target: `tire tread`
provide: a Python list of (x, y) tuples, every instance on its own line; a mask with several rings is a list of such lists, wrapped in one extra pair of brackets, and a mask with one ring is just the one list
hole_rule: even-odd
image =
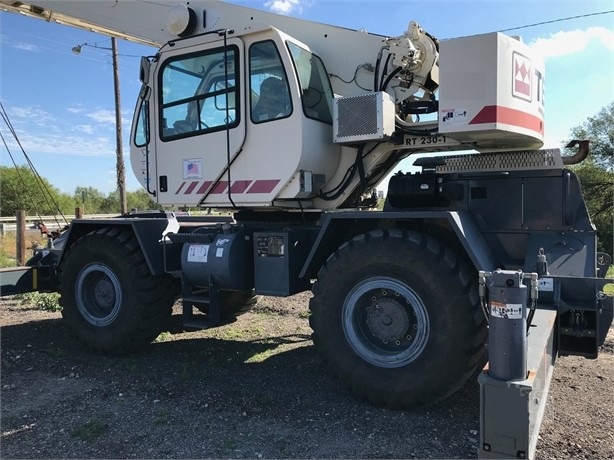
[[(459, 255), (435, 238), (415, 231), (393, 229), (389, 230), (375, 230), (355, 237), (338, 248), (320, 270), (317, 280), (312, 289), (313, 296), (310, 300), (310, 325), (313, 330), (312, 338), (317, 351), (331, 372), (339, 378), (355, 395), (378, 405), (396, 408), (414, 407), (441, 400), (458, 390), (475, 371), (484, 356), (486, 334), (485, 319), (479, 307), (477, 292), (477, 276), (473, 277), (467, 263)], [(383, 252), (387, 251), (398, 257), (394, 250), (399, 250), (399, 246), (414, 247), (415, 253), (421, 256), (415, 263), (424, 265), (431, 263), (436, 265), (438, 275), (447, 280), (454, 280), (454, 291), (448, 294), (455, 304), (464, 301), (466, 318), (463, 322), (463, 343), (450, 345), (456, 358), (448, 364), (448, 372), (430, 376), (430, 385), (422, 385), (419, 394), (388, 389), (384, 376), (379, 380), (345, 363), (340, 354), (339, 338), (329, 337), (334, 328), (329, 324), (340, 320), (328, 310), (334, 308), (329, 301), (339, 289), (339, 281), (347, 267), (352, 266), (350, 262), (357, 253), (369, 257), (377, 247)], [(380, 372), (371, 367), (371, 373), (385, 376), (386, 372)]]

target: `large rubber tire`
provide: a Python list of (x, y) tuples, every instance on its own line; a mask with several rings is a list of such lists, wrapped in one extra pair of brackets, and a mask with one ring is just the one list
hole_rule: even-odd
[[(249, 311), (252, 307), (256, 305), (259, 300), (259, 296), (255, 294), (255, 290), (240, 291), (226, 290), (221, 290), (220, 293), (221, 302), (220, 307), (220, 315), (222, 319), (231, 319), (241, 315)], [(197, 305), (196, 308), (204, 313), (208, 313), (209, 309), (209, 305)]]
[(479, 303), (476, 273), (451, 250), (433, 238), (417, 232), (389, 230), (363, 234), (342, 245), (319, 272), (310, 304), (313, 339), (317, 351), (332, 371), (355, 395), (378, 405), (394, 408), (410, 408), (441, 400), (460, 388), (481, 362), (485, 351), (486, 325)]
[(71, 246), (65, 255), (60, 267), (60, 279), (59, 290), (63, 316), (81, 341), (94, 351), (115, 354), (126, 353), (142, 347), (157, 337), (170, 319), (176, 292), (171, 276), (152, 276), (141, 250), (131, 230), (123, 227), (107, 227), (83, 236)]

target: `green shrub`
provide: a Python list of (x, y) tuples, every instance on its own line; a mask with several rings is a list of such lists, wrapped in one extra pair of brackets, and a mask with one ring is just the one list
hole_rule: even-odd
[(81, 439), (83, 441), (92, 441), (98, 438), (103, 435), (109, 430), (109, 426), (105, 423), (99, 420), (92, 420), (74, 429), (72, 435), (77, 438)]
[(0, 267), (12, 267), (16, 266), (16, 260), (14, 257), (10, 257), (3, 248), (0, 248)]
[(57, 293), (30, 292), (30, 293), (21, 294), (17, 296), (20, 300), (22, 305), (25, 305), (38, 308), (38, 309), (53, 312), (60, 311), (61, 307), (59, 303), (59, 299), (60, 295)]

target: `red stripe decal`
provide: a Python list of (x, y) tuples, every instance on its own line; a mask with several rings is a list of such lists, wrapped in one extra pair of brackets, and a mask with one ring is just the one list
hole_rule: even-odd
[(223, 193), (226, 189), (228, 185), (228, 182), (226, 181), (221, 181), (212, 189), (211, 194), (219, 194)]
[(528, 129), (543, 135), (544, 131), (543, 121), (538, 117), (519, 110), (509, 108), (500, 106), (485, 106), (469, 123), (470, 125), (492, 123), (502, 123)]
[[(246, 193), (250, 194), (261, 193), (270, 193), (279, 184), (280, 180), (258, 180), (254, 181), (250, 180), (237, 180), (231, 184), (231, 193), (240, 194)], [(194, 193), (199, 194), (203, 194), (210, 188), (213, 183), (212, 181), (205, 181), (198, 187), (200, 183), (199, 181), (185, 182), (185, 181), (180, 184), (175, 194), (179, 194), (182, 190), (185, 195)], [(210, 193), (213, 194), (220, 194), (225, 193), (228, 187), (228, 181), (220, 181), (213, 188)]]
[(261, 193), (269, 193), (276, 187), (280, 180), (256, 180), (247, 192), (248, 194)]
[(202, 185), (197, 191), (196, 193), (198, 194), (202, 194), (212, 185), (212, 181), (205, 181)]
[(251, 180), (238, 180), (233, 183), (231, 187), (231, 193), (236, 193), (240, 194), (244, 193), (252, 182)]
[(191, 194), (194, 189), (195, 189), (198, 184), (198, 181), (195, 181), (191, 183), (190, 184), (186, 190), (185, 190), (184, 194)]

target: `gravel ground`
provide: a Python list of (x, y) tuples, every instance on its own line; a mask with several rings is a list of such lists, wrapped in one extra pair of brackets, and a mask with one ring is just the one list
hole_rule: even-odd
[[(308, 293), (284, 299), (263, 297), (258, 306), (229, 325), (206, 331), (182, 332), (178, 309), (169, 331), (141, 353), (123, 357), (104, 357), (87, 353), (70, 333), (60, 314), (32, 309), (13, 300), (0, 299), (1, 351), (1, 458), (475, 458), (478, 444), (479, 416), (478, 384), (474, 378), (447, 401), (416, 411), (389, 411), (356, 400), (333, 378), (326, 373), (312, 346), (307, 319)], [(614, 458), (614, 327), (598, 360), (564, 356), (557, 361), (536, 455), (538, 459), (561, 458)]]

